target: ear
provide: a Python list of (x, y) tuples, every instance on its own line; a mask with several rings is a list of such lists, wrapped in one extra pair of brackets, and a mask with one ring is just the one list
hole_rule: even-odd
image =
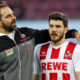
[(68, 27), (65, 27), (65, 35), (68, 31)]

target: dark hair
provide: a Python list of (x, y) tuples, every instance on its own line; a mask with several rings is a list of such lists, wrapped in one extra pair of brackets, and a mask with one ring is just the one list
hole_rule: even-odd
[(0, 1), (0, 21), (2, 16), (1, 12), (1, 8), (6, 7), (8, 7), (7, 3), (4, 1)]
[(48, 22), (49, 21), (50, 23), (50, 20), (62, 20), (64, 25), (64, 27), (68, 27), (68, 19), (67, 15), (61, 12), (52, 12), (49, 16)]

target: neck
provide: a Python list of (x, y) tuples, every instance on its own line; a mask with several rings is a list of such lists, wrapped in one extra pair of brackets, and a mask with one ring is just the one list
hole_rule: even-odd
[(55, 46), (58, 46), (65, 42), (66, 41), (63, 37), (63, 39), (57, 42), (55, 42), (51, 41), (51, 44)]

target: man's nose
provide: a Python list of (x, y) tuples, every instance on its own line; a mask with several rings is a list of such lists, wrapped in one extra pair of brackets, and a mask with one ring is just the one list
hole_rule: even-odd
[(16, 18), (13, 14), (12, 16), (12, 19), (15, 20), (16, 20)]
[(56, 27), (54, 27), (53, 26), (52, 31), (56, 31)]

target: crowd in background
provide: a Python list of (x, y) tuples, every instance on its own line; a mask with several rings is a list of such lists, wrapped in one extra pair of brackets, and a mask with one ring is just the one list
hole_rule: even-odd
[(69, 17), (70, 18), (80, 18), (80, 0), (4, 0), (7, 1), (8, 5), (14, 10), (15, 14), (17, 17), (17, 19), (47, 19), (50, 12), (57, 11), (63, 12), (67, 14)]

